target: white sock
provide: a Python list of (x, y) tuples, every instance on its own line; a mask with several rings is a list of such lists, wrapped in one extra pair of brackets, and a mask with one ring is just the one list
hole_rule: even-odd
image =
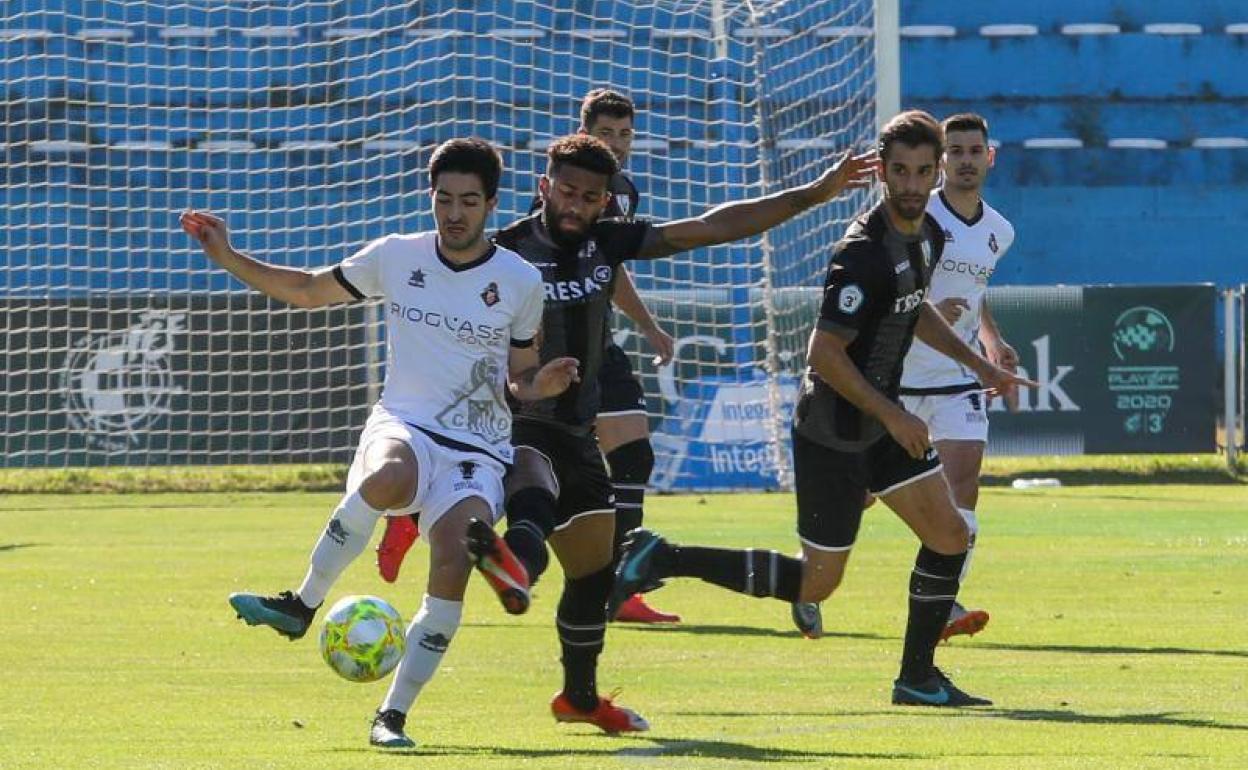
[(316, 544), (312, 553), (310, 566), (302, 584), (297, 592), (302, 602), (309, 607), (315, 607), (323, 603), (327, 593), (341, 573), (367, 546), (381, 512), (371, 507), (357, 490), (344, 496), (335, 510), (325, 530)]
[(407, 714), (423, 687), (433, 676), (460, 623), (463, 602), (440, 599), (426, 594), (423, 598), (421, 609), (410, 624), (406, 634), (406, 650), (391, 682), (390, 688), (381, 707), (381, 711), (394, 709)]
[(958, 508), (958, 510), (966, 522), (969, 532), (967, 554), (959, 578), (959, 584), (964, 583), (968, 575), (976, 542), (978, 530), (978, 523), (976, 513), (973, 509)]

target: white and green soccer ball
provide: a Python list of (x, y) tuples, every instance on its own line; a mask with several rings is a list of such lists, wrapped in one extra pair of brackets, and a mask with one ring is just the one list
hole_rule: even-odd
[(328, 612), (320, 637), (320, 646), (323, 657), (332, 669), (342, 677), (355, 682), (371, 682), (382, 678), (395, 668), (403, 656), (405, 648), (405, 629), (400, 615), (389, 603), (375, 596), (352, 595), (339, 599)]

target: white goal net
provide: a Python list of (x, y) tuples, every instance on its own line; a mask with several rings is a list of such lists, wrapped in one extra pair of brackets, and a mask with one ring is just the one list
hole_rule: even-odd
[[(592, 0), (260, 1), (10, 0), (0, 37), (5, 162), (0, 170), (0, 291), (5, 381), (4, 465), (26, 467), (347, 461), (378, 386), (385, 347), (375, 307), (357, 306), (305, 312), (267, 301), (209, 264), (177, 226), (177, 213), (191, 205), (226, 217), (236, 246), (264, 260), (309, 268), (332, 264), (382, 233), (432, 228), (425, 167), (431, 147), (448, 138), (476, 134), (500, 146), (507, 166), (497, 227), (528, 210), (548, 139), (576, 130), (579, 101), (590, 88), (612, 87), (636, 101), (638, 138), (627, 170), (641, 192), (640, 216), (666, 220), (811, 180), (842, 150), (869, 146), (876, 129), (873, 0)], [(658, 458), (654, 483), (661, 488), (760, 487), (784, 480), (788, 412), (830, 247), (868, 197), (861, 192), (801, 216), (764, 237), (632, 267), (642, 295), (680, 346), (676, 363), (656, 371), (647, 348), (619, 318), (622, 340), (646, 386)]]

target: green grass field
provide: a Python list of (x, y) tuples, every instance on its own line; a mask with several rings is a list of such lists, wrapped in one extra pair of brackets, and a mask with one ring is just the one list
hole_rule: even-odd
[[(882, 506), (869, 510), (845, 586), (825, 607), (826, 639), (805, 641), (790, 628), (787, 607), (683, 580), (652, 596), (657, 605), (683, 613), (687, 623), (672, 629), (612, 627), (599, 681), (649, 718), (654, 730), (641, 737), (609, 738), (587, 727), (555, 725), (546, 706), (559, 681), (553, 613), (561, 579), (553, 569), (539, 585), (533, 611), (518, 620), (505, 615), (475, 578), (462, 629), (408, 722), (420, 750), (389, 757), (367, 746), (368, 721), (386, 686), (341, 681), (322, 663), (312, 637), (293, 643), (235, 620), (224, 599), (234, 589), (278, 590), (297, 583), (335, 494), (259, 494), (10, 496), (0, 499), (0, 661), (0, 768), (372, 768), (849, 767), (903, 768), (1244, 768), (1248, 762), (1248, 492), (1244, 486), (1105, 486), (1027, 491), (989, 489), (981, 503), (981, 548), (963, 598), (994, 614), (985, 633), (940, 649), (937, 660), (964, 688), (997, 700), (993, 708), (959, 712), (894, 707), (887, 701), (901, 646), (907, 578), (916, 543)], [(648, 521), (676, 540), (794, 549), (792, 502), (788, 495), (653, 497)], [(418, 548), (396, 587), (376, 579), (370, 553), (350, 569), (330, 598), (364, 592), (382, 594), (409, 617), (422, 595), (424, 549)]]

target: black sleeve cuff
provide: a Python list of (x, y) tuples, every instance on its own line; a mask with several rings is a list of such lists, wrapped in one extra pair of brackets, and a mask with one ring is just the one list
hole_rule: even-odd
[(518, 340), (511, 337), (510, 342), (511, 347), (520, 348), (529, 348), (533, 346), (535, 338), (531, 338), (527, 340)]
[(332, 269), (332, 273), (334, 277), (339, 283), (345, 289), (352, 295), (355, 300), (362, 300), (367, 297), (348, 281), (339, 264)]
[(819, 318), (815, 327), (819, 330), (832, 333), (850, 342), (858, 336), (858, 330), (826, 318)]

